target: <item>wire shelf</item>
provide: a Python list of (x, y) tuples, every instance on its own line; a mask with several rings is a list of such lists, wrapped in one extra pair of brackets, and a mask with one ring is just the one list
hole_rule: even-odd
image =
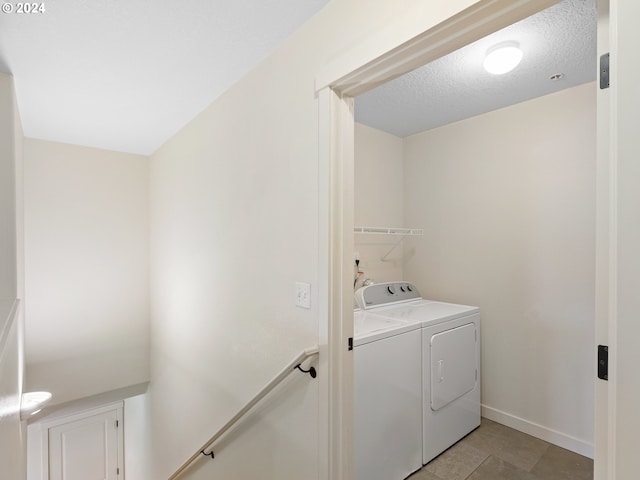
[(397, 235), (406, 236), (415, 235), (417, 236), (424, 235), (423, 229), (401, 228), (377, 227), (370, 227), (354, 226), (354, 233), (367, 234), (376, 234)]

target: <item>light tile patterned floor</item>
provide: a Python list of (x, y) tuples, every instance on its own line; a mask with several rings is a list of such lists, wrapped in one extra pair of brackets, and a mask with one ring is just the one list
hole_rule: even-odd
[(411, 476), (408, 480), (593, 480), (593, 460), (548, 443), (484, 418), (480, 427)]

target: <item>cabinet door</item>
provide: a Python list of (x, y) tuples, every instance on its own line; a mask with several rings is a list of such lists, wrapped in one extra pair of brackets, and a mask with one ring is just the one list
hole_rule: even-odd
[(118, 440), (118, 410), (112, 410), (49, 428), (49, 480), (115, 480), (119, 478)]

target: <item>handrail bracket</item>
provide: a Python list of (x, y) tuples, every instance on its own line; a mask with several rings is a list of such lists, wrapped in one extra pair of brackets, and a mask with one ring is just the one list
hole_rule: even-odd
[(295, 369), (297, 369), (304, 373), (308, 373), (311, 377), (315, 379), (317, 375), (317, 371), (316, 371), (315, 367), (311, 366), (308, 370), (304, 370), (301, 366), (301, 364), (297, 364), (299, 365), (296, 365)]
[(205, 456), (210, 456), (212, 460), (213, 459), (215, 458), (213, 450), (211, 452), (207, 453), (205, 453), (204, 448), (200, 453)]

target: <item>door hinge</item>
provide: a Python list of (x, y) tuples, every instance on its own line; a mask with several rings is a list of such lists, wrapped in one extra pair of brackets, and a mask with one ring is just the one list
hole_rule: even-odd
[(598, 378), (604, 380), (608, 380), (608, 346), (598, 345), (598, 361), (597, 372)]
[(353, 349), (353, 337), (349, 337), (348, 340), (348, 351), (354, 350)]
[(116, 420), (115, 423), (116, 428), (119, 428), (119, 420)]
[(605, 53), (600, 58), (600, 89), (604, 89), (609, 88), (610, 84), (610, 53)]
[(120, 473), (120, 470), (118, 466), (117, 468), (117, 475), (121, 474)]

